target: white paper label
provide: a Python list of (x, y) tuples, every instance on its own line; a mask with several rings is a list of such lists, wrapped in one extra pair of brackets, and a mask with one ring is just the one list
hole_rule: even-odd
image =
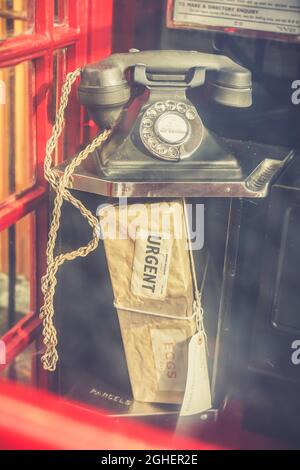
[(186, 358), (187, 354), (187, 346), (186, 333), (184, 330), (174, 329), (151, 329), (151, 336), (153, 353), (157, 375), (158, 389), (160, 391), (172, 391), (183, 392), (185, 387), (186, 377), (186, 368), (187, 362)]
[(206, 352), (205, 340), (203, 334), (196, 333), (190, 340), (188, 351), (188, 368), (186, 384), (183, 402), (181, 407), (180, 416), (186, 416), (200, 413), (211, 408), (211, 395)]
[(157, 233), (148, 233), (142, 230), (138, 230), (136, 235), (132, 277), (131, 280), (131, 289), (132, 293), (138, 296), (161, 300), (165, 298), (167, 287), (173, 240), (170, 236)]
[(213, 1), (189, 0), (174, 0), (174, 14), (173, 18), (175, 22), (194, 24), (200, 26), (207, 26), (230, 27), (271, 32), (300, 35), (300, 4), (299, 0), (286, 0), (282, 1), (274, 0), (224, 0), (217, 2)]

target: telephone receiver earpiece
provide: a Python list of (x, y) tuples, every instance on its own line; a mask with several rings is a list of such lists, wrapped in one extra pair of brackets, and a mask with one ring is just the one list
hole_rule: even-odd
[[(251, 72), (226, 56), (189, 51), (161, 50), (158, 51), (149, 51), (114, 54), (97, 63), (88, 65), (83, 68), (78, 92), (81, 103), (86, 106), (96, 123), (101, 126), (111, 128), (118, 118), (124, 106), (129, 100), (131, 96), (130, 86), (126, 79), (125, 73), (129, 68), (134, 68), (133, 80), (144, 85), (149, 88), (160, 87), (181, 87), (189, 88), (203, 85), (208, 71), (208, 82), (210, 86), (211, 100), (222, 105), (242, 108), (252, 106), (252, 85)], [(188, 75), (191, 79), (187, 80)]]

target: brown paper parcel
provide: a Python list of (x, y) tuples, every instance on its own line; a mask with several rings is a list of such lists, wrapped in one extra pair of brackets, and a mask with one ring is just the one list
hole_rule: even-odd
[(183, 201), (177, 201), (122, 205), (110, 205), (102, 208), (99, 214), (101, 229), (120, 326), (134, 399), (143, 402), (171, 403), (178, 404), (182, 402), (186, 381), (189, 338), (196, 332), (196, 324), (193, 312), (194, 290), (190, 257), (187, 241), (187, 230), (184, 213)]

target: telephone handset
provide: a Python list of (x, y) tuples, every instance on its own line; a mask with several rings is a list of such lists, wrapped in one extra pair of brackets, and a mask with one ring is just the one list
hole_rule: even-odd
[[(87, 65), (82, 71), (78, 97), (87, 108), (95, 122), (103, 128), (114, 128), (111, 138), (99, 152), (98, 159), (103, 175), (121, 177), (138, 173), (146, 175), (154, 171), (167, 179), (180, 172), (183, 177), (188, 177), (189, 172), (199, 170), (199, 177), (239, 177), (241, 173), (240, 165), (235, 156), (226, 149), (219, 139), (206, 129), (195, 107), (186, 96), (187, 89), (204, 85), (207, 71), (211, 97), (216, 102), (223, 105), (242, 108), (250, 106), (252, 101), (251, 72), (232, 61), (228, 57), (191, 51), (160, 50), (114, 54), (98, 63)], [(129, 70), (132, 71), (130, 82), (145, 86), (149, 91), (148, 98), (143, 94), (132, 99), (131, 88), (126, 78)]]

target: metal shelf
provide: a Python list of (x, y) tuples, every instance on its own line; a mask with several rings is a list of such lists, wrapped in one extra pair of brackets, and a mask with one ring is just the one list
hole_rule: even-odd
[[(99, 168), (97, 164), (97, 154), (92, 154), (75, 170), (69, 189), (73, 189), (111, 197), (141, 197), (145, 198), (174, 197), (218, 197), (263, 198), (267, 196), (271, 184), (291, 160), (294, 155), (294, 151), (284, 148), (249, 142), (226, 140), (226, 144), (237, 156), (241, 163), (243, 176), (239, 179), (225, 179), (202, 178), (200, 170), (188, 172), (176, 172), (175, 176), (161, 177), (157, 170), (150, 173), (137, 170), (136, 174), (125, 175), (116, 179), (105, 175)], [(68, 161), (55, 168), (58, 175), (62, 175)]]

